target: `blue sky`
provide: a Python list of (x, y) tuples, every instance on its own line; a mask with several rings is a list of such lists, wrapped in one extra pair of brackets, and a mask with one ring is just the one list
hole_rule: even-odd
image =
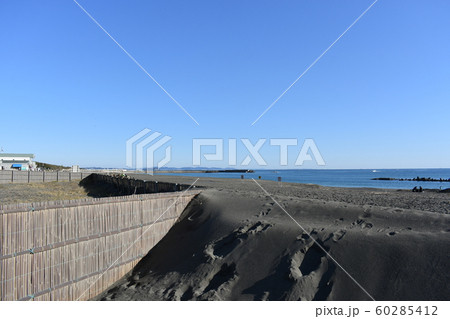
[[(71, 0), (31, 1), (0, 1), (0, 146), (7, 152), (35, 152), (37, 160), (57, 164), (112, 167), (125, 167), (125, 141), (145, 127), (172, 137), (172, 161), (168, 166), (192, 166), (192, 138), (249, 138), (253, 143), (262, 138), (313, 138), (329, 168), (405, 168), (450, 167), (450, 36), (450, 1), (379, 0), (281, 100), (252, 127), (251, 123), (373, 2), (364, 0), (240, 1), (130, 1), (79, 0), (80, 4), (196, 118), (200, 125), (196, 125), (97, 25)], [(271, 167), (277, 167), (278, 149), (267, 142), (261, 152)], [(289, 149), (290, 168), (301, 149), (293, 147)], [(242, 161), (247, 154), (242, 144), (238, 144), (238, 161)], [(223, 161), (204, 165), (223, 167), (229, 166)]]

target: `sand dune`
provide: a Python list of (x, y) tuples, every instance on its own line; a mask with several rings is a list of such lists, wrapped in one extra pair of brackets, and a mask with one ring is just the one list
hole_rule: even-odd
[[(372, 300), (446, 300), (450, 294), (449, 279), (450, 215), (445, 214), (449, 198), (448, 194), (424, 194), (377, 190), (345, 189), (293, 184), (280, 185), (274, 182), (258, 181), (273, 197), (267, 195), (252, 180), (200, 180), (199, 185), (209, 186), (190, 203), (178, 222), (163, 239), (130, 273), (95, 299), (100, 300)], [(185, 184), (193, 178), (165, 177), (148, 177), (167, 180), (176, 178)], [(416, 209), (429, 206), (433, 212)]]

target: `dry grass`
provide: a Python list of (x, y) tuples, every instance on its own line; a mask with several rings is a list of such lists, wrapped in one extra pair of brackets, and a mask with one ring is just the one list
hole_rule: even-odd
[(58, 182), (34, 183), (0, 184), (0, 205), (4, 204), (21, 203), (26, 203), (46, 201), (62, 200), (77, 199), (89, 197), (84, 188), (78, 185), (79, 181), (74, 181), (70, 182)]

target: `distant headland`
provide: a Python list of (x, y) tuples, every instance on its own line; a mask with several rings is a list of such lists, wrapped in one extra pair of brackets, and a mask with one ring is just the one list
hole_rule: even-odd
[(154, 173), (159, 174), (165, 174), (172, 173), (176, 174), (185, 173), (252, 173), (255, 171), (251, 170), (228, 169), (222, 170), (186, 170), (180, 169), (182, 170), (155, 170)]
[(381, 180), (385, 181), (389, 180), (408, 181), (428, 182), (450, 182), (450, 178), (448, 179), (438, 178), (440, 179), (433, 178), (427, 177), (429, 178), (422, 177), (418, 177), (410, 179), (400, 178), (380, 177), (376, 178), (372, 178), (372, 180)]

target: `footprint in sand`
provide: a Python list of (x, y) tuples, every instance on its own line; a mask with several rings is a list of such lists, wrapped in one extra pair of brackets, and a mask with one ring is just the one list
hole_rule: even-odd
[(254, 216), (259, 217), (266, 216), (270, 213), (272, 209), (270, 208), (268, 208), (268, 209), (260, 211), (260, 213)]
[(297, 239), (295, 240), (302, 242), (302, 243), (306, 243), (307, 241), (310, 237), (308, 234), (304, 233), (303, 233), (295, 238)]
[[(288, 300), (325, 300), (331, 292), (332, 286), (331, 278), (335, 270), (334, 264), (328, 262), (326, 252), (315, 243), (314, 242), (307, 245), (302, 249), (291, 255), (289, 271), (289, 277), (294, 283), (287, 293), (288, 295)], [(323, 247), (323, 243), (319, 242), (319, 244)]]
[(236, 263), (229, 263), (231, 264), (224, 263), (214, 275), (201, 285), (207, 285), (203, 290), (198, 297), (198, 300), (221, 300), (226, 292), (230, 292), (235, 283), (238, 278), (238, 274), (236, 270)]
[(204, 250), (204, 254), (212, 261), (218, 258), (223, 258), (234, 250), (237, 246), (245, 241), (250, 236), (254, 236), (260, 233), (265, 231), (272, 226), (272, 224), (260, 221), (253, 223), (255, 224), (250, 223), (235, 230), (226, 236), (221, 238), (214, 242), (206, 246)]
[(342, 239), (345, 235), (346, 234), (346, 230), (342, 229), (336, 232), (332, 233), (332, 238), (333, 242), (337, 242)]
[(364, 219), (357, 219), (357, 220), (351, 223), (351, 228), (358, 226), (359, 226), (363, 229), (371, 229), (373, 226), (373, 224), (365, 221)]

